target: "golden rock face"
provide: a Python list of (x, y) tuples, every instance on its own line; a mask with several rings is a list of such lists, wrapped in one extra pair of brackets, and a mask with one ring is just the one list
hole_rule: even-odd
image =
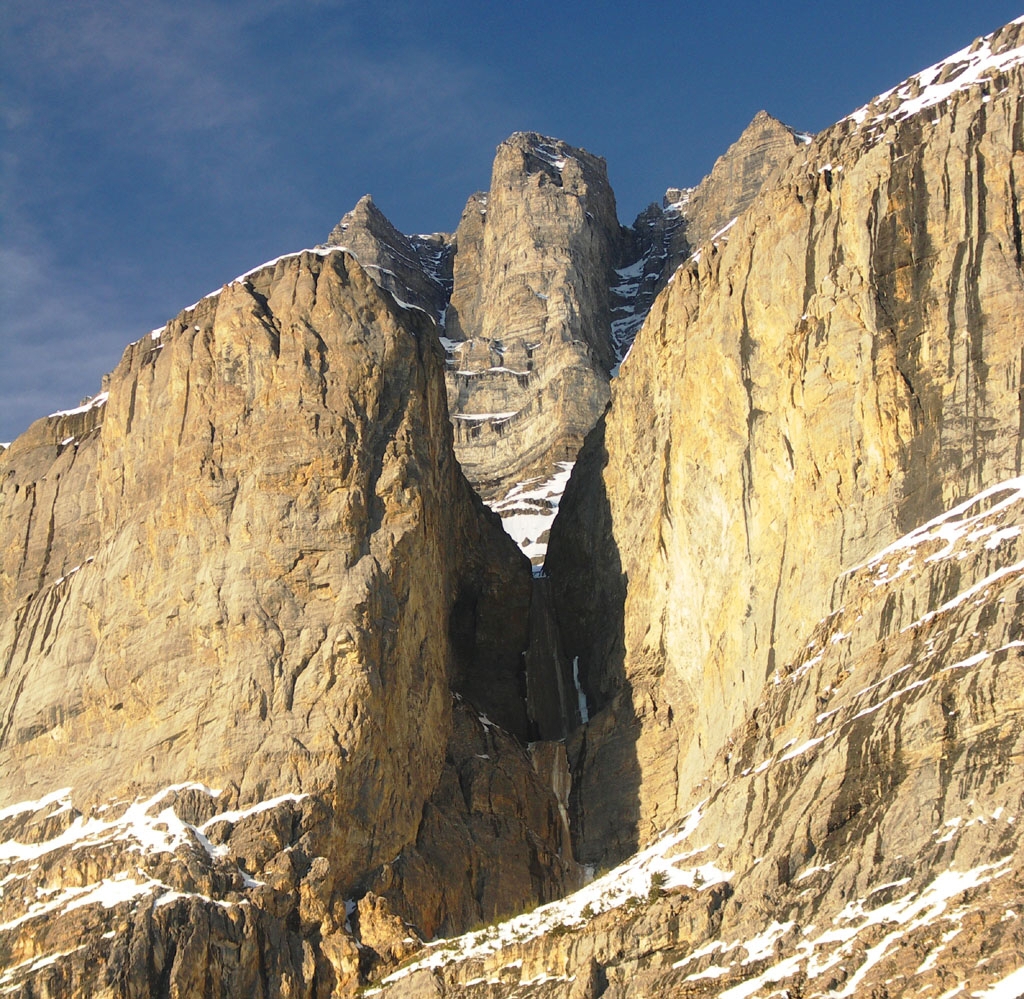
[[(526, 712), (517, 695), (530, 598), (529, 565), (469, 488), (453, 455), (435, 326), (419, 312), (401, 308), (343, 251), (319, 251), (287, 257), (230, 285), (127, 350), (101, 401), (84, 412), (42, 420), (3, 456), (5, 541), (1, 783), (4, 804), (39, 798), (61, 786), (73, 789), (63, 813), (79, 822), (144, 798), (188, 823), (218, 847), (199, 851), (199, 864), (215, 868), (200, 888), (176, 866), (147, 872), (166, 888), (221, 899), (225, 887), (260, 897), (267, 877), (277, 893), (246, 931), (262, 948), (291, 911), (299, 914), (301, 937), (340, 933), (346, 896), (413, 845), (429, 852), (432, 838), (418, 835), (426, 813), (457, 816), (459, 803), (441, 790), (447, 770), (468, 754), (466, 726), (452, 727), (452, 693), (464, 692), (502, 728), (525, 735)], [(441, 900), (403, 896), (401, 867), (387, 885), (405, 915), (434, 929), (520, 908), (563, 886), (573, 867), (556, 859), (564, 832), (553, 793), (508, 736), (493, 752), (514, 780), (516, 804), (492, 794), (494, 815), (508, 814), (500, 829), (474, 830), (468, 822), (444, 834), (451, 853), (470, 851), (472, 838), (516, 845), (523, 861), (487, 895), (460, 890)], [(65, 846), (39, 850), (87, 883), (97, 838), (76, 827)], [(36, 825), (19, 833), (45, 845), (53, 828), (44, 807)], [(197, 803), (179, 802), (181, 782), (212, 790)], [(527, 873), (536, 852), (550, 855), (540, 879)], [(103, 879), (136, 877), (114, 863), (103, 866)], [(231, 878), (218, 890), (216, 868), (226, 863)], [(205, 842), (185, 829), (182, 850)], [(342, 948), (333, 976), (349, 975)], [(126, 820), (106, 837), (132, 836)], [(268, 821), (231, 816), (254, 809)], [(317, 945), (310, 960), (323, 963), (328, 952)]]
[[(1021, 72), (1014, 68), (904, 120), (843, 121), (802, 148), (776, 181), (727, 232), (699, 249), (658, 298), (613, 386), (613, 406), (581, 456), (552, 538), (548, 557), (568, 656), (578, 657), (588, 693), (608, 714), (596, 717), (586, 737), (587, 766), (576, 788), (582, 812), (579, 858), (599, 864), (637, 847), (673, 818), (777, 668), (796, 660), (845, 570), (957, 500), (1021, 471), (1021, 344), (1020, 165)], [(614, 818), (617, 811), (631, 815), (628, 832)], [(597, 795), (610, 781), (622, 794)]]

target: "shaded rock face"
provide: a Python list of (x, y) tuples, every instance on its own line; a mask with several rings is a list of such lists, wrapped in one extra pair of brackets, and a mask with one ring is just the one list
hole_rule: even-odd
[[(439, 348), (428, 316), (395, 303), (345, 251), (297, 253), (231, 284), (126, 351), (104, 394), (79, 411), (38, 422), (0, 457), (3, 538), (0, 712), (0, 807), (70, 787), (50, 805), (15, 807), (4, 854), (4, 908), (0, 958), (29, 972), (37, 955), (63, 952), (89, 925), (118, 938), (105, 967), (88, 954), (80, 994), (148, 995), (147, 989), (241, 993), (257, 974), (267, 994), (328, 994), (359, 972), (355, 944), (345, 929), (345, 899), (359, 894), (406, 850), (438, 851), (430, 816), (444, 817), (446, 850), (472, 854), (475, 834), (512, 858), (500, 884), (457, 884), (440, 900), (391, 891), (393, 911), (429, 932), (518, 908), (563, 890), (574, 875), (557, 793), (506, 735), (488, 757), (513, 792), (500, 793), (487, 765), (475, 779), (492, 789), (464, 803), (443, 788), (466, 767), (464, 722), (453, 728), (452, 691), (512, 733), (527, 734), (522, 671), (531, 589), (529, 565), (469, 488), (452, 453)], [(94, 908), (76, 906), (69, 884), (111, 908), (96, 924)], [(38, 910), (33, 900), (51, 893), (60, 906)]]
[(446, 325), (448, 403), (455, 426), (455, 450), (469, 479), (486, 500), (505, 495), (514, 484), (534, 476), (554, 473), (557, 461), (571, 460), (608, 401), (608, 372), (613, 362), (608, 338), (611, 273), (620, 253), (620, 231), (603, 160), (557, 140), (530, 133), (517, 133), (498, 148), (489, 194), (471, 197), (456, 233), (457, 250), (453, 268), (454, 285)]
[[(578, 656), (586, 694), (600, 710), (574, 747), (580, 859), (605, 863), (652, 836), (680, 811), (729, 732), (748, 715), (765, 680), (783, 663), (796, 661), (807, 635), (827, 610), (834, 580), (846, 569), (948, 504), (1020, 470), (1021, 297), (1020, 202), (1022, 86), (1020, 66), (1008, 66), (909, 115), (899, 112), (914, 95), (867, 110), (817, 137), (726, 234), (701, 249), (658, 298), (615, 384), (612, 408), (581, 456), (553, 532), (548, 556), (567, 656)], [(617, 813), (636, 816), (635, 841), (623, 842)], [(1019, 45), (1019, 24), (990, 43), (1002, 47)]]
[(452, 238), (446, 233), (408, 236), (399, 232), (376, 206), (367, 194), (341, 220), (332, 230), (323, 246), (347, 249), (379, 285), (391, 293), (397, 301), (418, 307), (442, 324), (452, 289), (452, 261), (454, 246)]

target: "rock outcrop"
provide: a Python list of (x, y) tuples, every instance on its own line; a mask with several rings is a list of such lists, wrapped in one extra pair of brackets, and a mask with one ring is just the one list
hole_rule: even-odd
[(347, 250), (379, 285), (392, 294), (396, 301), (426, 311), (439, 325), (443, 325), (452, 289), (452, 264), (454, 245), (452, 237), (445, 233), (408, 236), (398, 231), (376, 206), (370, 195), (364, 195), (350, 212), (346, 213), (329, 235), (322, 248), (336, 247)]
[(452, 299), (446, 322), (448, 400), (455, 427), (455, 450), (469, 479), (485, 499), (499, 498), (524, 479), (553, 476), (559, 461), (571, 460), (608, 401), (608, 373), (613, 363), (608, 334), (610, 323), (610, 286), (620, 251), (620, 230), (603, 160), (557, 140), (530, 133), (518, 133), (498, 147), (489, 194), (472, 196), (457, 230)]
[(820, 135), (724, 235), (699, 250), (658, 299), (614, 385), (612, 408), (585, 448), (564, 498), (548, 554), (567, 656), (578, 658), (584, 690), (598, 711), (573, 748), (579, 858), (597, 864), (620, 858), (672, 821), (730, 732), (749, 714), (765, 681), (782, 663), (797, 661), (807, 635), (828, 609), (833, 582), (841, 573), (957, 499), (1021, 471), (1021, 186), (1024, 77), (1019, 58), (1021, 26), (1016, 24)]
[[(511, 735), (496, 736), (470, 767), (466, 719), (453, 723), (453, 693), (512, 734), (528, 734), (522, 670), (531, 590), (529, 565), (469, 488), (453, 455), (436, 327), (421, 311), (398, 304), (344, 251), (326, 250), (285, 257), (234, 282), (127, 349), (104, 394), (78, 411), (40, 421), (1, 456), (3, 538), (0, 711), (0, 807), (15, 826), (6, 830), (2, 960), (29, 970), (85, 933), (91, 948), (79, 993), (143, 994), (169, 986), (241, 993), (256, 974), (272, 995), (300, 988), (324, 995), (356, 979), (359, 961), (346, 921), (346, 901), (374, 886), (396, 915), (432, 933), (521, 908), (571, 886), (575, 871), (565, 844), (563, 779), (542, 778)], [(482, 858), (503, 853), (509, 864), (500, 877), (455, 882), (436, 898), (401, 890), (399, 857), (473, 853), (479, 835)], [(80, 921), (84, 918), (118, 940), (104, 964)], [(461, 779), (480, 789), (463, 801), (449, 786)], [(113, 910), (98, 925), (86, 898)]]
[(655, 299), (675, 271), (699, 246), (715, 237), (750, 206), (762, 191), (771, 187), (802, 144), (809, 142), (812, 136), (798, 132), (761, 110), (726, 152), (716, 161), (710, 174), (693, 188), (670, 188), (660, 204), (652, 204), (636, 218), (627, 240), (627, 261), (617, 272), (619, 279), (613, 287), (612, 340), (617, 359), (624, 358)]

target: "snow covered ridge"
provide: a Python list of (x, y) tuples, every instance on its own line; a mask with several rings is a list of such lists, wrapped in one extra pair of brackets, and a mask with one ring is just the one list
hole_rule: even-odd
[[(841, 989), (827, 994), (836, 998), (857, 996), (857, 987), (905, 933), (941, 920), (956, 926), (970, 913), (970, 905), (950, 905), (968, 891), (997, 878), (1011, 874), (1010, 857), (996, 864), (979, 866), (966, 871), (949, 870), (941, 873), (921, 891), (912, 891), (890, 902), (877, 905), (871, 897), (901, 886), (898, 882), (876, 886), (865, 896), (852, 901), (832, 919), (830, 927), (815, 935), (813, 924), (801, 932), (794, 922), (772, 923), (762, 934), (750, 940), (730, 942), (714, 941), (673, 965), (683, 968), (713, 953), (735, 954), (733, 960), (724, 965), (715, 964), (687, 976), (686, 981), (721, 977), (775, 954), (777, 942), (787, 937), (797, 938), (792, 954), (758, 974), (721, 993), (718, 999), (747, 999), (767, 986), (783, 981), (802, 970), (811, 983), (843, 961), (860, 960), (860, 964)], [(937, 959), (945, 945), (941, 945), (924, 959)], [(858, 940), (862, 933), (867, 940), (882, 939), (865, 950), (865, 940)]]
[(854, 122), (857, 126), (882, 124), (888, 121), (901, 121), (927, 108), (937, 105), (958, 91), (962, 91), (1024, 62), (1024, 17), (1020, 17), (993, 33), (976, 40), (969, 46), (913, 76), (897, 86), (879, 95), (843, 120)]
[[(109, 857), (116, 865), (116, 855), (124, 851), (141, 859), (177, 853), (183, 848), (195, 850), (229, 869), (237, 889), (258, 887), (261, 883), (232, 862), (228, 845), (213, 843), (209, 837), (224, 831), (218, 826), (235, 824), (251, 816), (289, 803), (296, 804), (308, 796), (301, 794), (285, 794), (241, 808), (217, 813), (195, 825), (180, 819), (172, 802), (177, 792), (192, 791), (216, 800), (220, 792), (196, 781), (167, 786), (147, 798), (135, 800), (112, 818), (104, 815), (120, 806), (101, 806), (88, 816), (77, 813), (69, 823), (54, 822), (59, 816), (73, 813), (70, 787), (57, 790), (36, 800), (16, 803), (0, 809), (0, 824), (12, 823), (20, 832), (0, 843), (0, 898), (14, 899), (19, 884), (23, 890), (21, 913), (0, 923), (0, 932), (9, 931), (41, 917), (52, 918), (93, 903), (108, 908), (145, 896), (155, 896), (155, 905), (165, 905), (177, 898), (197, 894), (181, 892), (135, 865), (132, 873), (121, 870), (88, 885), (37, 888), (33, 874), (51, 862), (59, 870), (66, 852), (88, 850), (94, 855)], [(25, 842), (26, 820), (52, 832), (47, 839)], [(196, 896), (218, 905), (237, 904), (205, 896)]]
[[(80, 847), (122, 841), (143, 852), (172, 853), (180, 846), (191, 841), (199, 844), (212, 857), (227, 856), (227, 847), (212, 845), (204, 833), (220, 822), (234, 823), (287, 802), (297, 803), (308, 795), (287, 794), (259, 802), (246, 808), (218, 813), (197, 826), (185, 822), (178, 817), (172, 805), (166, 806), (154, 815), (152, 809), (173, 793), (183, 791), (197, 791), (212, 798), (218, 797), (221, 792), (198, 782), (186, 782), (165, 787), (149, 797), (132, 802), (117, 818), (107, 819), (78, 815), (66, 829), (50, 839), (35, 843), (22, 843), (14, 838), (0, 843), (0, 864), (21, 860), (34, 860), (67, 846)], [(43, 811), (55, 804), (60, 806), (47, 817), (72, 810), (71, 788), (63, 788), (35, 801), (20, 802), (0, 810), (0, 822), (18, 815)], [(108, 810), (106, 805), (98, 811)]]

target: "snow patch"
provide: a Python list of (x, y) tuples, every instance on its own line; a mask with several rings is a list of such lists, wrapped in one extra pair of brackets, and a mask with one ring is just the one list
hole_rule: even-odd
[(490, 508), (502, 518), (502, 526), (524, 552), (534, 565), (538, 567), (542, 565), (547, 553), (547, 537), (559, 508), (560, 502), (572, 472), (574, 462), (558, 462), (554, 473), (548, 478), (540, 477), (524, 481), (513, 486), (506, 495), (489, 503)]
[[(860, 126), (881, 126), (890, 121), (901, 121), (943, 102), (955, 93), (966, 90), (998, 74), (1024, 62), (1024, 46), (1017, 46), (998, 53), (992, 50), (996, 32), (981, 39), (904, 81), (896, 87), (884, 92), (843, 119), (851, 121)], [(892, 110), (886, 110), (886, 106), (894, 97), (898, 103)], [(1024, 23), (1024, 18), (1019, 18), (1010, 23), (1015, 25)]]
[(678, 830), (669, 833), (624, 863), (570, 896), (493, 926), (456, 938), (434, 941), (427, 945), (427, 955), (384, 979), (385, 985), (425, 968), (436, 968), (467, 959), (482, 958), (514, 943), (520, 943), (551, 932), (557, 928), (569, 929), (583, 926), (594, 915), (642, 900), (658, 884), (662, 890), (683, 886), (702, 891), (732, 878), (733, 872), (720, 870), (712, 861), (696, 866), (684, 866), (688, 859), (705, 852), (706, 848), (680, 853), (679, 848), (699, 829), (702, 814), (700, 805), (687, 816)]
[(105, 405), (109, 397), (109, 392), (101, 392), (96, 395), (75, 408), (56, 412), (49, 414), (48, 418), (54, 418), (84, 413), (96, 408)]

